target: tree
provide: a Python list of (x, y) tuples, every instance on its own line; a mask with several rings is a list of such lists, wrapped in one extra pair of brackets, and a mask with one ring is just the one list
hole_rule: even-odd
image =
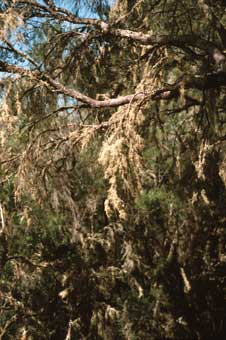
[(226, 7), (224, 1), (168, 0), (119, 1), (111, 5), (104, 1), (68, 2), (28, 0), (7, 1), (0, 5), (1, 137), (1, 164), (2, 184), (0, 213), (1, 221), (1, 268), (0, 289), (2, 297), (0, 323), (2, 338), (61, 339), (222, 339), (226, 331), (225, 277), (226, 255), (225, 209), (226, 199), (225, 113), (226, 59)]

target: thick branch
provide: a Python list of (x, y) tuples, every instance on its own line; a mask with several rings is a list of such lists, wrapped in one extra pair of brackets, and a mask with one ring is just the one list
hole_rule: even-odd
[(118, 37), (136, 41), (143, 45), (173, 46), (180, 47), (189, 46), (197, 48), (204, 51), (211, 56), (216, 63), (218, 63), (219, 59), (226, 61), (225, 56), (217, 45), (198, 36), (194, 34), (175, 37), (168, 36), (164, 35), (150, 34), (145, 34), (141, 32), (138, 32), (125, 29), (119, 29), (114, 27), (108, 23), (98, 19), (88, 18), (80, 18), (74, 15), (69, 11), (63, 8), (52, 5), (50, 1), (45, 1), (50, 6), (45, 6), (31, 0), (22, 0), (18, 3), (24, 4), (31, 5), (33, 10), (36, 8), (40, 10), (45, 13), (47, 13), (54, 19), (61, 21), (66, 21), (77, 25), (82, 24), (89, 26), (93, 26), (101, 30), (103, 35), (107, 34), (116, 37)]
[[(87, 96), (76, 90), (66, 87), (46, 73), (42, 73), (38, 71), (32, 71), (6, 63), (0, 60), (0, 72), (6, 72), (15, 74), (19, 74), (22, 76), (26, 76), (40, 81), (44, 81), (50, 85), (59, 93), (69, 96), (77, 101), (84, 103), (88, 105), (88, 107), (97, 108), (105, 108), (116, 107), (127, 104), (134, 98), (134, 95), (129, 95), (121, 97), (100, 101)], [(143, 94), (136, 95), (136, 99), (143, 97)]]
[(199, 76), (188, 77), (184, 79), (173, 85), (169, 85), (164, 87), (157, 90), (152, 94), (140, 92), (140, 93), (133, 94), (111, 99), (103, 100), (97, 100), (85, 95), (80, 92), (65, 86), (58, 81), (53, 78), (48, 74), (43, 72), (29, 70), (6, 63), (0, 60), (0, 72), (6, 72), (16, 74), (18, 74), (32, 78), (38, 81), (43, 81), (50, 85), (53, 89), (59, 93), (70, 97), (78, 101), (87, 105), (87, 107), (96, 108), (107, 108), (116, 107), (130, 103), (133, 100), (137, 100), (142, 98), (145, 96), (149, 96), (151, 100), (170, 99), (175, 98), (179, 96), (181, 88), (190, 89), (195, 89), (204, 90), (214, 88), (218, 88), (222, 86), (226, 86), (226, 72), (221, 72), (209, 74), (203, 77)]

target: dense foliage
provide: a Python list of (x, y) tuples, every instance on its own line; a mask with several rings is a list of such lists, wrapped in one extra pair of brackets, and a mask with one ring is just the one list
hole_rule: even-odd
[(226, 2), (221, 0), (123, 0), (112, 2), (97, 0), (75, 1), (29, 0), (2, 0), (0, 4), (0, 166), (1, 180), (0, 203), (0, 339), (72, 339), (135, 340), (145, 339), (162, 340), (199, 340), (224, 339), (226, 332), (226, 113)]

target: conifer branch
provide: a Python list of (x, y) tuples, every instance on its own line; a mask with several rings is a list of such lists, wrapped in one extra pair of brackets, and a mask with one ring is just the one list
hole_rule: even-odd
[(50, 76), (49, 74), (35, 70), (33, 71), (4, 62), (0, 59), (0, 72), (6, 72), (14, 74), (18, 74), (22, 76), (26, 76), (32, 79), (45, 82), (53, 88), (57, 93), (66, 95), (78, 101), (87, 105), (86, 107), (97, 108), (108, 108), (117, 107), (128, 104), (133, 100), (138, 100), (148, 96), (152, 100), (158, 100), (163, 99), (167, 100), (177, 98), (180, 94), (180, 88), (204, 90), (226, 86), (226, 72), (222, 71), (205, 75), (206, 76), (194, 76), (181, 79), (173, 85), (168, 85), (157, 90), (151, 93), (147, 93), (141, 92), (104, 100), (97, 100), (88, 96), (87, 96), (76, 90), (65, 86), (57, 80)]

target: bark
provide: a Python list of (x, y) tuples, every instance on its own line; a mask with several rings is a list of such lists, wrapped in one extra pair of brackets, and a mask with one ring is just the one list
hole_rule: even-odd
[(0, 60), (0, 72), (6, 72), (14, 74), (18, 74), (22, 76), (26, 76), (33, 79), (40, 81), (46, 82), (53, 90), (70, 97), (77, 101), (87, 105), (87, 107), (96, 108), (107, 108), (118, 107), (130, 103), (131, 101), (141, 99), (148, 96), (152, 100), (158, 100), (163, 99), (167, 100), (171, 99), (176, 98), (180, 95), (180, 88), (193, 89), (204, 90), (218, 88), (222, 86), (226, 86), (226, 72), (221, 72), (209, 74), (205, 76), (195, 76), (186, 78), (181, 80), (174, 85), (169, 85), (162, 88), (158, 89), (152, 94), (141, 92), (120, 97), (103, 100), (97, 100), (88, 96), (87, 96), (76, 90), (65, 86), (55, 79), (46, 73), (35, 70), (34, 71), (30, 70), (7, 63)]
[[(210, 41), (208, 41), (194, 34), (177, 36), (178, 37), (173, 37), (164, 35), (148, 34), (143, 33), (125, 29), (116, 28), (110, 24), (104, 21), (96, 19), (90, 18), (79, 18), (74, 15), (70, 12), (65, 9), (56, 6), (50, 1), (45, 1), (48, 6), (40, 5), (34, 1), (24, 0), (18, 2), (21, 4), (31, 5), (33, 12), (32, 17), (39, 16), (46, 16), (46, 14), (54, 19), (61, 21), (65, 21), (79, 25), (83, 24), (89, 26), (93, 26), (100, 30), (103, 35), (108, 35), (138, 42), (142, 45), (172, 46), (179, 47), (183, 47), (190, 46), (204, 51), (213, 58), (213, 59), (217, 64), (219, 58), (225, 62), (226, 58), (220, 47)], [(34, 9), (38, 10), (39, 13), (35, 12)]]

